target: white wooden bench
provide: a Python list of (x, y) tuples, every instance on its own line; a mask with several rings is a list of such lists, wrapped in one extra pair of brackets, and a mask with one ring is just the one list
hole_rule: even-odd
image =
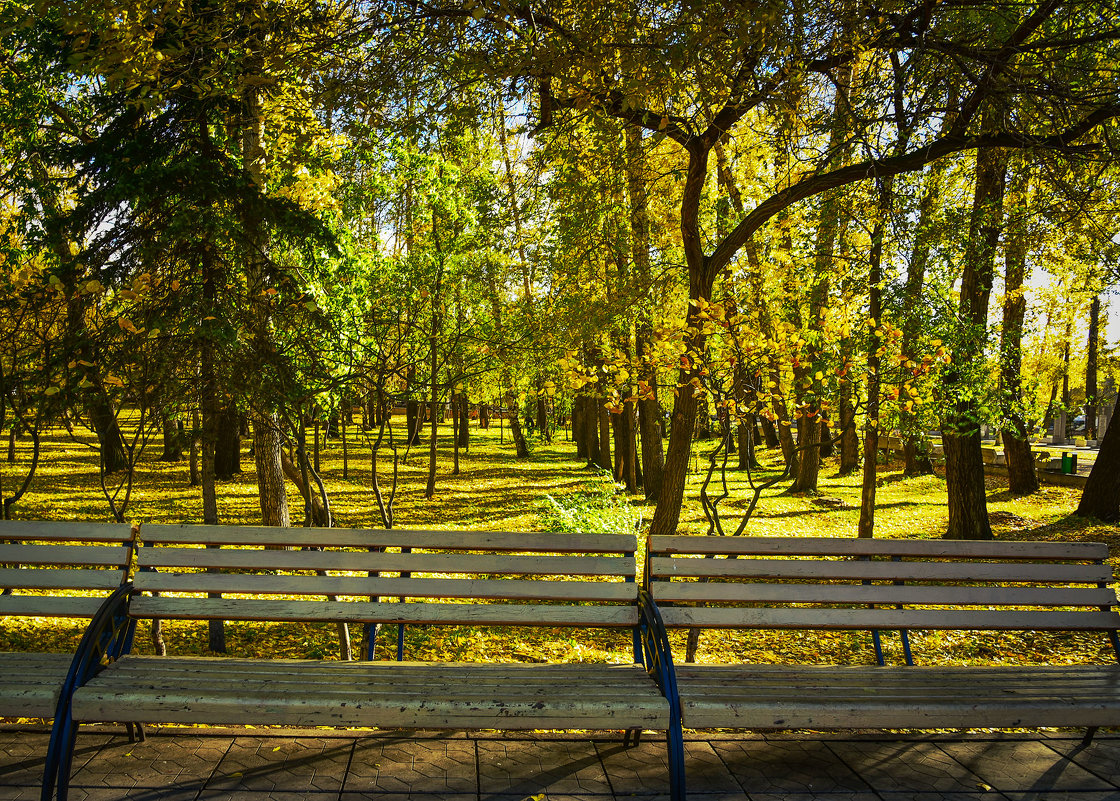
[[(125, 583), (132, 553), (132, 531), (129, 525), (76, 522), (0, 521), (0, 626), (12, 625), (14, 618), (95, 619), (109, 597)], [(0, 716), (54, 719), (53, 737), (58, 736), (59, 727), (67, 715), (59, 711), (69, 695), (63, 689), (72, 678), (74, 652), (26, 651), (0, 651)], [(44, 797), (48, 797), (56, 770), (48, 763), (45, 770)], [(105, 649), (123, 648), (126, 643), (118, 639), (103, 643)]]
[[(631, 633), (639, 631), (634, 536), (207, 527), (146, 525), (128, 615), (134, 619), (222, 620), (598, 628), (617, 629), (629, 649)], [(320, 660), (126, 656), (84, 677), (72, 700), (73, 721), (98, 721), (461, 729), (669, 729), (670, 705), (637, 654), (628, 664), (584, 664), (345, 662)], [(65, 799), (73, 737), (60, 755), (59, 799)]]
[[(1086, 543), (686, 536), (651, 537), (647, 570), (649, 589), (667, 629), (869, 630), (880, 665), (834, 666), (774, 664), (675, 664), (675, 678), (683, 725), (692, 728), (756, 728), (767, 729), (1088, 727), (1090, 738), (1095, 727), (1120, 725), (1120, 668), (1117, 664), (1005, 666), (913, 666), (909, 631), (1019, 630), (1100, 632), (1111, 659), (1120, 658), (1116, 629), (1120, 626), (1106, 544)], [(880, 631), (901, 637), (906, 665), (881, 666)]]

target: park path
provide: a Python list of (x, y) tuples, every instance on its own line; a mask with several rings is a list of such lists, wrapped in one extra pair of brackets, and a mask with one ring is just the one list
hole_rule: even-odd
[[(112, 728), (82, 732), (70, 797), (74, 801), (524, 801), (667, 800), (667, 774), (663, 741), (647, 736), (638, 747), (625, 749), (613, 733), (559, 736), (231, 729), (226, 730), (154, 729), (145, 743), (132, 743)], [(692, 735), (687, 742), (689, 799), (699, 801), (1120, 801), (1120, 734), (1100, 734), (1091, 746), (1083, 746), (1075, 734), (989, 734), (902, 736), (850, 733), (827, 735)], [(47, 733), (43, 728), (0, 726), (0, 801), (37, 800)]]

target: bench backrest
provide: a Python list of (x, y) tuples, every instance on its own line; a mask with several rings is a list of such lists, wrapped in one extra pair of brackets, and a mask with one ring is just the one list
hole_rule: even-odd
[[(144, 525), (134, 588), (145, 593), (176, 593), (176, 597), (135, 596), (129, 610), (134, 617), (155, 618), (499, 625), (627, 627), (637, 624), (634, 535), (335, 529)], [(401, 603), (408, 598), (433, 600), (439, 603)], [(219, 592), (236, 597), (198, 597)]]
[(79, 522), (29, 521), (0, 521), (0, 589), (5, 591), (0, 597), (0, 615), (45, 617), (90, 618), (95, 614), (105, 598), (125, 581), (132, 552), (132, 531), (130, 525)]
[(1113, 578), (1105, 543), (1083, 543), (701, 536), (651, 536), (647, 572), (651, 592), (667, 627), (810, 629), (1045, 630), (1116, 630), (1120, 625), (1116, 594), (1106, 586)]

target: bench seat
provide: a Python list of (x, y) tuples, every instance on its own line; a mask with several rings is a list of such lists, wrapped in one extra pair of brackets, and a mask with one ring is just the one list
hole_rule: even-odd
[(657, 686), (641, 666), (616, 664), (499, 664), (408, 662), (344, 662), (311, 660), (182, 658), (128, 656), (109, 666), (74, 694), (75, 719), (221, 724), (244, 723), (301, 726), (351, 726), (453, 729), (587, 729), (668, 728), (668, 708)]
[(1099, 665), (1004, 667), (927, 667), (740, 665), (676, 665), (676, 675), (684, 725), (695, 728), (847, 729), (852, 728), (940, 728), (1091, 727), (1116, 725), (1120, 708), (1120, 665)]
[(0, 652), (0, 694), (2, 715), (14, 717), (52, 718), (55, 713), (61, 688), (73, 661), (73, 654), (54, 653)]

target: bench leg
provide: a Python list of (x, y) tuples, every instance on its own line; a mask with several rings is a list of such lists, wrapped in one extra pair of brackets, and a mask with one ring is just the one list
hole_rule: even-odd
[(1081, 747), (1086, 747), (1090, 745), (1099, 727), (1094, 726), (1092, 727), (1087, 727), (1085, 734), (1081, 742)]
[(146, 742), (146, 735), (141, 723), (129, 722), (125, 724), (130, 743), (141, 742), (141, 743)]
[(683, 731), (678, 720), (675, 725), (671, 724), (667, 734), (668, 759), (670, 776), (670, 801), (685, 801), (686, 796), (685, 785), (685, 771), (683, 737)]
[(628, 748), (636, 746), (640, 743), (640, 738), (643, 731), (641, 727), (632, 727), (625, 730), (623, 744), (624, 748)]
[[(45, 767), (41, 797), (41, 801), (66, 801), (68, 796), (69, 783), (79, 724), (75, 722), (68, 715), (63, 720), (61, 726), (56, 726), (52, 734)], [(56, 731), (59, 736), (55, 738)]]

